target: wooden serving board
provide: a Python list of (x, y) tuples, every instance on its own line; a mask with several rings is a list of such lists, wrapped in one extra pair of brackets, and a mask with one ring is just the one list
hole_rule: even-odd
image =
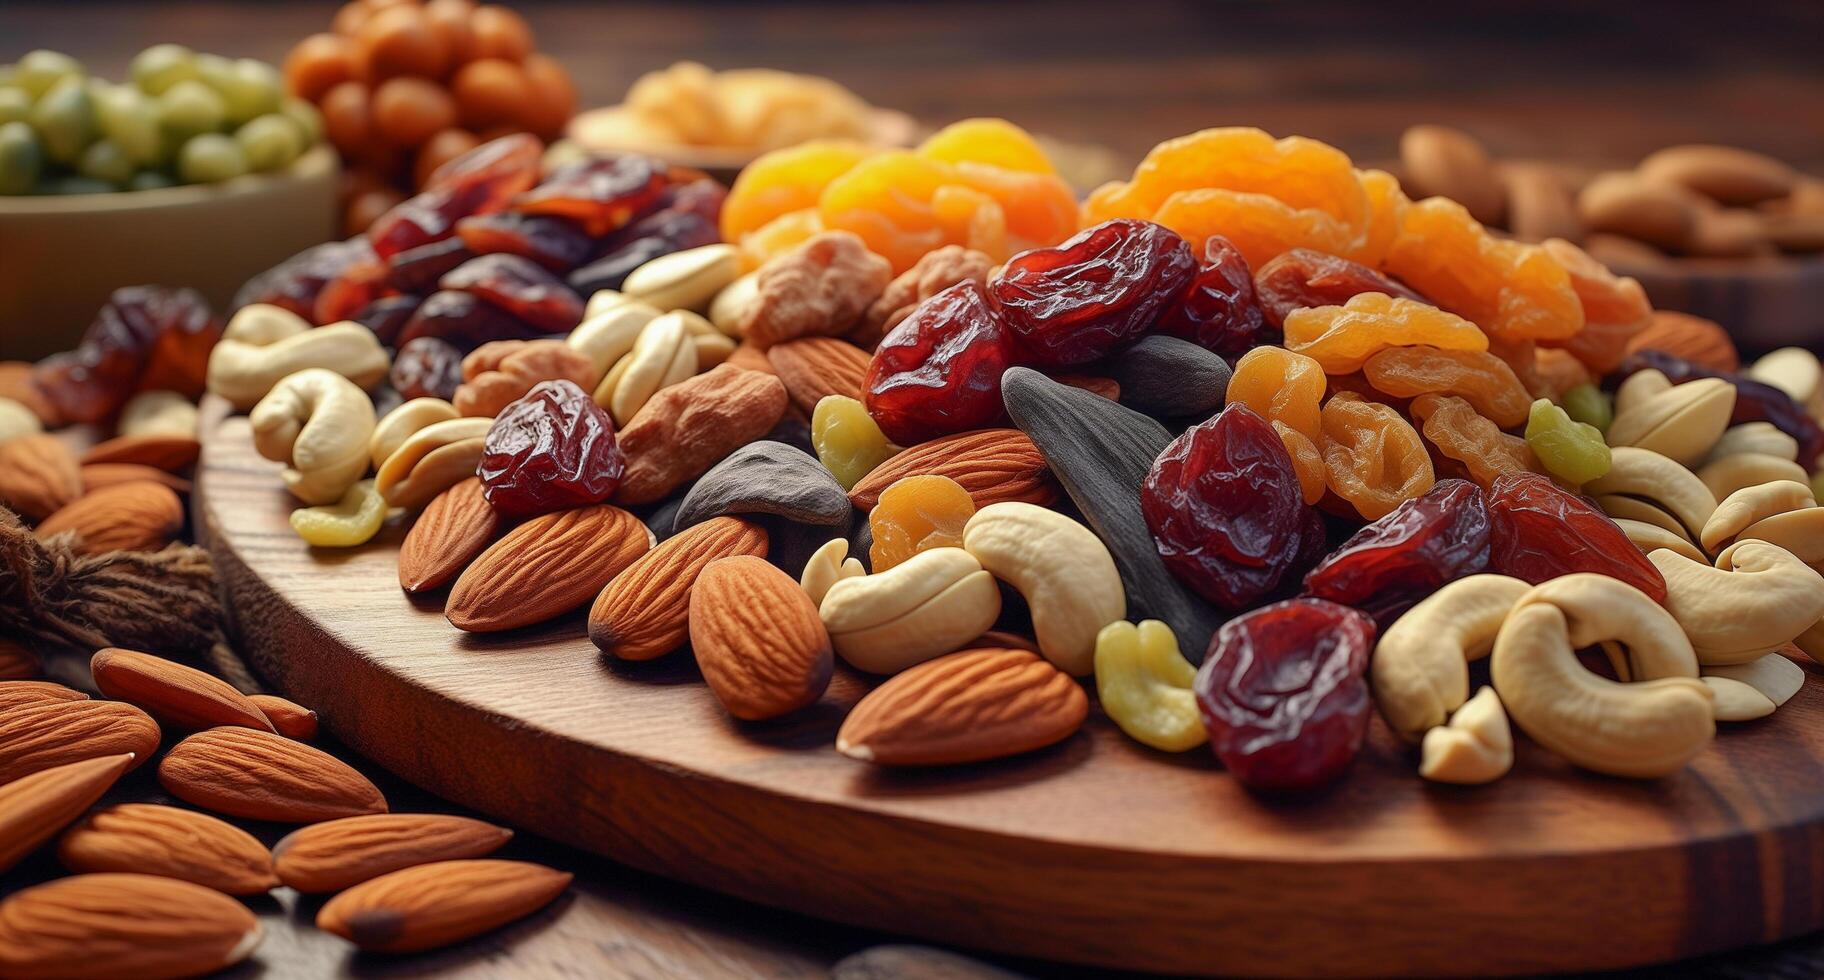
[(194, 501), (197, 537), (213, 551), (245, 654), (279, 691), (315, 708), (339, 738), (409, 781), (515, 825), (637, 866), (762, 903), (953, 944), (1049, 959), (1171, 973), (1328, 976), (1506, 974), (1627, 967), (1778, 939), (1824, 926), (1824, 682), (1815, 679), (1771, 719), (1729, 729), (1682, 774), (1647, 783), (1591, 777), (1524, 743), (1513, 775), (1474, 790), (1426, 784), (1378, 720), (1363, 755), (1333, 792), (1302, 801), (1266, 801), (1242, 791), (1203, 750), (1169, 756), (1132, 743), (1099, 715), (1066, 743), (1019, 759), (937, 771), (881, 772), (834, 752), (833, 733), (865, 684), (842, 669), (821, 702), (797, 717), (770, 724), (733, 723), (718, 706), (685, 652), (642, 665), (604, 659), (586, 640), (580, 616), (512, 635), (465, 636), (440, 616), (440, 599), (412, 600), (396, 586), (395, 558), (402, 528), (352, 552), (312, 551), (290, 531), (277, 467), (252, 452), (245, 421), (205, 411), (205, 448)]

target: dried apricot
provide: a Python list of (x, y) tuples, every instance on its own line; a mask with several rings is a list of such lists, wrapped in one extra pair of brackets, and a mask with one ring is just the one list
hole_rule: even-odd
[(945, 162), (985, 164), (1006, 170), (1050, 175), (1057, 172), (1041, 147), (1028, 133), (1003, 119), (989, 118), (971, 118), (949, 125), (925, 140), (916, 150), (920, 156)]
[(1561, 239), (1548, 239), (1542, 245), (1546, 252), (1566, 270), (1583, 310), (1585, 322), (1583, 329), (1570, 338), (1549, 342), (1567, 351), (1590, 370), (1597, 373), (1608, 373), (1618, 367), (1627, 354), (1630, 341), (1651, 322), (1653, 310), (1642, 286), (1633, 278), (1616, 276), (1605, 266), (1576, 245)]
[(1296, 310), (1285, 319), (1285, 347), (1316, 359), (1329, 374), (1346, 374), (1360, 369), (1369, 357), (1385, 349), (1402, 346), (1429, 345), (1446, 350), (1480, 351), (1488, 349), (1488, 339), (1475, 324), (1455, 314), (1418, 302), (1377, 293), (1362, 293), (1351, 298), (1343, 305)]
[(1369, 383), (1378, 391), (1401, 398), (1411, 398), (1428, 393), (1451, 394), (1464, 398), (1480, 413), (1504, 428), (1512, 428), (1526, 422), (1532, 399), (1506, 362), (1484, 351), (1443, 350), (1426, 346), (1388, 348), (1370, 357), (1363, 365), (1363, 372)]
[(1442, 307), (1472, 321), (1491, 335), (1507, 340), (1569, 339), (1584, 325), (1583, 309), (1565, 268), (1541, 247), (1494, 238), (1455, 201), (1431, 197), (1406, 207), (1399, 233), (1392, 243), (1382, 268)]
[(1354, 247), (1346, 256), (1354, 261), (1372, 267), (1381, 267), (1400, 228), (1406, 209), (1411, 203), (1402, 189), (1398, 179), (1385, 171), (1371, 169), (1358, 172), (1358, 178), (1369, 200), (1370, 214), (1367, 225)]
[(962, 546), (964, 526), (977, 510), (968, 491), (951, 478), (940, 475), (918, 475), (902, 478), (886, 488), (868, 515), (873, 540), (870, 549), (871, 568), (876, 573), (889, 569), (924, 551), (936, 548)]
[(1526, 440), (1505, 433), (1493, 422), (1482, 416), (1464, 399), (1448, 395), (1424, 394), (1412, 400), (1412, 413), (1420, 420), (1424, 437), (1445, 457), (1462, 465), (1472, 480), (1486, 489), (1506, 473), (1538, 471), (1539, 466)]
[(787, 214), (815, 209), (824, 190), (831, 182), (875, 152), (861, 143), (836, 140), (819, 140), (764, 154), (746, 166), (736, 178), (722, 207), (720, 219), (723, 240), (734, 242)]
[[(1085, 225), (1115, 217), (1153, 217), (1175, 193), (1199, 189), (1213, 189), (1250, 194), (1279, 201), (1289, 210), (1322, 212), (1350, 231), (1366, 226), (1372, 207), (1348, 155), (1320, 141), (1295, 136), (1277, 140), (1258, 128), (1232, 127), (1209, 129), (1160, 143), (1143, 159), (1130, 182), (1102, 188), (1086, 204)], [(1248, 255), (1252, 263), (1273, 257)], [(1208, 234), (1186, 236), (1201, 242)]]
[(1435, 481), (1432, 463), (1417, 432), (1396, 409), (1364, 399), (1350, 391), (1332, 396), (1322, 409), (1323, 442), (1320, 447), (1327, 467), (1329, 488), (1367, 520), (1377, 520), (1402, 503), (1429, 490)]

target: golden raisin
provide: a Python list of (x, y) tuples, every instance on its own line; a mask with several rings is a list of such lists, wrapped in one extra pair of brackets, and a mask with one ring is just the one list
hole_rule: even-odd
[(1412, 411), (1422, 422), (1422, 433), (1441, 455), (1462, 465), (1471, 479), (1487, 490), (1499, 476), (1512, 472), (1535, 472), (1539, 470), (1538, 463), (1526, 440), (1503, 432), (1494, 422), (1480, 414), (1464, 399), (1448, 395), (1423, 394), (1413, 400)]
[(1370, 384), (1378, 391), (1401, 398), (1410, 398), (1429, 393), (1457, 395), (1465, 399), (1480, 413), (1503, 427), (1517, 427), (1526, 421), (1532, 398), (1506, 363), (1485, 351), (1455, 351), (1422, 346), (1390, 348), (1375, 354), (1364, 363), (1363, 372)]
[(1369, 357), (1385, 349), (1403, 346), (1427, 345), (1446, 350), (1482, 351), (1488, 349), (1489, 340), (1474, 323), (1451, 313), (1423, 303), (1379, 293), (1363, 293), (1352, 297), (1342, 306), (1329, 306), (1295, 310), (1284, 319), (1284, 347), (1314, 358), (1330, 374), (1345, 374), (1359, 370)]
[(1323, 441), (1321, 446), (1330, 490), (1352, 506), (1361, 517), (1372, 522), (1387, 514), (1400, 504), (1429, 490), (1435, 482), (1433, 464), (1417, 432), (1398, 411), (1388, 406), (1366, 400), (1350, 391), (1334, 395), (1322, 408)]
[(899, 564), (924, 551), (936, 548), (961, 546), (964, 526), (976, 511), (967, 489), (948, 477), (937, 475), (917, 475), (898, 480), (883, 491), (868, 517), (874, 540), (870, 549), (871, 569), (877, 573)]
[(1313, 359), (1280, 347), (1264, 346), (1248, 351), (1237, 363), (1227, 391), (1227, 402), (1244, 404), (1271, 423), (1291, 456), (1306, 503), (1316, 503), (1323, 495), (1326, 484), (1324, 463), (1317, 445), (1322, 437), (1320, 406), (1328, 384), (1321, 365)]
[(828, 395), (819, 400), (812, 413), (811, 432), (812, 442), (819, 459), (847, 491), (879, 465), (898, 451), (887, 439), (859, 399), (840, 395)]

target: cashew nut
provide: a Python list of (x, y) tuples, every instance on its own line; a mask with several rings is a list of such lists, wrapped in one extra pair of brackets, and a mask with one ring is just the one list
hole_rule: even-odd
[[(1650, 778), (1673, 773), (1709, 744), (1715, 731), (1713, 694), (1696, 676), (1694, 661), (1687, 675), (1663, 676), (1630, 684), (1612, 681), (1589, 672), (1577, 660), (1570, 621), (1555, 603), (1523, 599), (1505, 621), (1496, 639), (1490, 667), (1493, 684), (1514, 723), (1542, 745), (1579, 766), (1611, 775)], [(1676, 623), (1643, 594), (1624, 585), (1635, 594), (1627, 602), (1639, 621), (1656, 612), (1666, 620), (1647, 632), (1670, 648), (1685, 643)], [(1653, 659), (1692, 661), (1688, 645), (1682, 651), (1659, 649)], [(1579, 633), (1586, 636), (1607, 632), (1600, 622), (1585, 622)], [(1602, 578), (1581, 573), (1556, 580)]]
[(1449, 583), (1408, 610), (1381, 634), (1370, 663), (1370, 679), (1377, 706), (1391, 729), (1408, 742), (1418, 741), (1429, 730), (1441, 724), (1470, 697), (1468, 663), (1488, 655), (1505, 615), (1532, 586), (1520, 579), (1494, 574), (1477, 574)]
[(1208, 740), (1192, 688), (1196, 670), (1182, 655), (1174, 633), (1166, 623), (1148, 619), (1137, 625), (1124, 621), (1111, 622), (1098, 633), (1094, 656), (1094, 670), (1099, 700), (1106, 714), (1129, 736), (1146, 745), (1168, 752), (1186, 751)]
[(1618, 412), (1606, 433), (1609, 446), (1632, 446), (1657, 452), (1682, 464), (1691, 465), (1704, 457), (1725, 431), (1734, 407), (1736, 392), (1733, 385), (1721, 379), (1703, 378), (1676, 386), (1652, 396), (1633, 401), (1627, 410)]
[(613, 366), (594, 391), (594, 400), (609, 411), (617, 427), (624, 427), (632, 417), (658, 390), (688, 379), (696, 373), (698, 357), (695, 347), (689, 340), (689, 330), (685, 317), (695, 315), (675, 310), (651, 320), (642, 330), (632, 349)]
[(1814, 418), (1824, 415), (1824, 368), (1815, 354), (1802, 348), (1790, 347), (1776, 350), (1764, 355), (1747, 368), (1746, 373), (1749, 377), (1780, 389), (1790, 396)]
[(737, 339), (741, 337), (740, 326), (747, 307), (758, 293), (758, 269), (739, 277), (718, 293), (709, 306), (708, 318), (717, 329), (727, 336)]
[(1630, 411), (1674, 387), (1665, 374), (1655, 369), (1648, 369), (1636, 372), (1623, 380), (1615, 393), (1613, 410), (1616, 415)]
[(588, 316), (566, 337), (568, 346), (589, 356), (593, 362), (597, 376), (605, 376), (615, 363), (630, 352), (644, 327), (663, 312), (644, 303), (628, 301), (618, 293), (603, 289), (590, 299)]
[(1597, 497), (1610, 494), (1639, 497), (1658, 505), (1678, 520), (1687, 534), (1694, 539), (1716, 509), (1716, 498), (1705, 484), (1687, 468), (1659, 453), (1634, 447), (1616, 447), (1611, 450), (1611, 467), (1608, 473), (1584, 486), (1584, 492)]
[(1796, 462), (1778, 457), (1755, 453), (1741, 453), (1722, 457), (1704, 465), (1697, 472), (1697, 476), (1708, 488), (1716, 499), (1720, 500), (1743, 488), (1778, 481), (1787, 480), (1809, 484), (1809, 475)]
[(19, 437), (42, 433), (43, 429), (42, 421), (34, 411), (22, 403), (12, 399), (0, 397), (0, 443)]
[(1656, 527), (1684, 540), (1696, 552), (1695, 542), (1692, 538), (1692, 532), (1686, 529), (1675, 517), (1653, 504), (1639, 498), (1615, 494), (1595, 495), (1594, 500), (1605, 513), (1618, 522), (1627, 520)]
[(1420, 775), (1428, 780), (1463, 785), (1476, 785), (1491, 782), (1505, 775), (1512, 767), (1514, 756), (1513, 740), (1506, 713), (1493, 688), (1485, 686), (1452, 715), (1448, 724), (1431, 728), (1425, 735), (1421, 751)]
[(1802, 482), (1781, 480), (1743, 488), (1732, 493), (1721, 502), (1702, 530), (1701, 541), (1704, 548), (1714, 553), (1751, 526), (1767, 518), (1793, 511), (1817, 507), (1810, 485)]
[(421, 397), (400, 404), (379, 420), (369, 443), (370, 457), (376, 470), (413, 434), (432, 424), (462, 417), (450, 402), (432, 397)]
[(265, 458), (289, 464), (281, 477), (292, 494), (309, 505), (337, 502), (369, 469), (368, 443), (375, 426), (374, 408), (367, 394), (348, 379), (329, 369), (311, 368), (288, 375), (254, 406), (250, 418), (255, 449)]
[(1119, 573), (1105, 544), (1088, 528), (1053, 510), (1024, 502), (1001, 502), (978, 510), (964, 526), (963, 547), (990, 573), (1013, 586), (1027, 600), (1041, 653), (1056, 666), (1075, 677), (1093, 673), (1096, 638), (1103, 627), (1126, 616), (1125, 594)]
[(627, 297), (666, 310), (704, 310), (711, 300), (739, 276), (741, 263), (738, 250), (734, 245), (717, 243), (666, 254), (650, 260), (634, 269), (625, 277), (621, 292)]
[(1643, 554), (1660, 549), (1671, 550), (1695, 561), (1708, 562), (1707, 556), (1682, 534), (1672, 531), (1661, 525), (1622, 517), (1611, 517), (1614, 522)]
[(1711, 449), (1703, 462), (1709, 463), (1727, 456), (1743, 453), (1756, 453), (1796, 461), (1798, 453), (1798, 444), (1796, 439), (1767, 422), (1757, 421), (1733, 426), (1727, 429)]
[(385, 377), (391, 365), (385, 351), (372, 331), (358, 323), (344, 322), (316, 328), (288, 310), (265, 304), (250, 304), (236, 313), (209, 356), (206, 372), (206, 389), (227, 399), (238, 411), (250, 409), (285, 377), (308, 368), (326, 368), (346, 378), (364, 390), (372, 387)]
[(410, 435), (379, 467), (376, 476), (376, 487), (391, 507), (420, 508), (444, 490), (475, 475), (483, 450), (485, 438), (493, 419), (464, 417), (431, 424)]
[(1000, 591), (993, 578), (971, 554), (959, 548), (937, 548), (919, 554), (884, 572), (838, 580), (828, 590), (818, 610), (838, 655), (860, 671), (891, 675), (924, 661), (953, 652), (989, 629), (1000, 613)]
[(1621, 651), (1617, 673), (1634, 682), (1671, 677), (1697, 677), (1699, 661), (1675, 617), (1633, 586), (1603, 574), (1580, 573), (1549, 580), (1534, 587), (1515, 604), (1551, 604), (1565, 616), (1569, 639), (1575, 649), (1612, 641)]
[(1696, 562), (1670, 551), (1655, 551), (1648, 555), (1667, 582), (1665, 607), (1683, 628), (1700, 661), (1706, 665), (1736, 664), (1752, 660), (1796, 637), (1824, 617), (1824, 578), (1788, 551), (1763, 541), (1745, 540), (1729, 547), (1719, 559), (1722, 568)]
[(586, 302), (583, 317), (583, 322), (589, 320), (619, 304), (629, 302), (628, 298), (618, 291), (610, 289), (601, 289), (592, 293)]
[(859, 560), (848, 556), (850, 542), (844, 538), (835, 538), (818, 548), (807, 562), (801, 575), (800, 584), (815, 604), (821, 605), (831, 586), (842, 579), (863, 576), (866, 572)]
[(1712, 689), (1717, 699), (1717, 720), (1722, 721), (1742, 721), (1767, 716), (1801, 690), (1805, 680), (1805, 671), (1780, 653), (1771, 653), (1746, 663), (1703, 668), (1703, 679)]
[(124, 436), (151, 435), (166, 435), (195, 438), (197, 434), (198, 412), (196, 405), (187, 397), (175, 391), (151, 390), (134, 395), (122, 408), (117, 426), (118, 434)]
[(383, 525), (388, 508), (384, 499), (375, 488), (373, 480), (363, 480), (356, 483), (334, 504), (296, 509), (291, 513), (289, 521), (295, 532), (310, 545), (321, 547), (351, 547), (363, 544), (375, 536)]
[[(1758, 540), (1768, 542), (1784, 549), (1815, 569), (1824, 566), (1824, 507), (1808, 507), (1771, 516), (1756, 522), (1735, 536), (1736, 541)], [(1719, 555), (1717, 564), (1721, 565), (1732, 549), (1726, 547)]]

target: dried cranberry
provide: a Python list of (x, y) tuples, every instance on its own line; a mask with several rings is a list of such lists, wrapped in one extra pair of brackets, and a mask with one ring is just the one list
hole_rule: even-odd
[(1583, 498), (1561, 488), (1540, 474), (1511, 472), (1498, 478), (1491, 487), (1486, 501), (1490, 520), (1490, 566), (1493, 571), (1537, 584), (1569, 573), (1588, 572), (1609, 575), (1637, 588), (1656, 601), (1664, 602), (1668, 589), (1660, 572), (1605, 513)]
[(1490, 552), (1489, 516), (1480, 487), (1464, 480), (1445, 479), (1419, 497), (1405, 501), (1388, 514), (1362, 528), (1306, 576), (1304, 583), (1306, 594), (1365, 610), (1383, 627), (1416, 602), (1454, 579), (1486, 570)]
[(467, 292), (441, 291), (427, 297), (401, 331), (398, 338), (402, 345), (421, 337), (438, 337), (466, 351), (495, 340), (533, 339), (544, 335), (540, 330)]
[(49, 357), (36, 366), (32, 380), (66, 423), (98, 423), (112, 416), (136, 390), (153, 387), (175, 390), (194, 398), (202, 393), (208, 355), (223, 330), (204, 298), (194, 290), (138, 285), (114, 290), (75, 349)]
[(1160, 454), (1140, 488), (1140, 506), (1161, 557), (1174, 576), (1209, 601), (1230, 610), (1253, 604), (1276, 589), (1298, 566), (1321, 550), (1325, 528), (1316, 510), (1305, 504), (1291, 457), (1272, 426), (1246, 406), (1236, 403), (1209, 420), (1186, 430)]
[(579, 324), (584, 310), (583, 301), (575, 292), (538, 264), (520, 256), (497, 253), (475, 257), (443, 276), (439, 283), (441, 289), (468, 292), (549, 333), (565, 332)]
[(260, 303), (278, 306), (307, 319), (313, 316), (318, 294), (326, 283), (340, 276), (348, 266), (374, 258), (375, 254), (364, 236), (344, 241), (324, 243), (307, 249), (249, 280), (236, 294), (233, 301), (234, 308)]
[(1365, 673), (1376, 632), (1374, 622), (1364, 613), (1325, 600), (1302, 597), (1269, 605), (1229, 621), (1218, 630), (1192, 686), (1215, 754), (1235, 777), (1251, 790), (1300, 791), (1316, 789), (1337, 779), (1359, 752), (1366, 733), (1370, 702)]
[(427, 294), (436, 290), (438, 279), (477, 255), (459, 237), (451, 237), (395, 254), (389, 260), (389, 281), (394, 288), (406, 293)]
[(1344, 304), (1350, 298), (1361, 293), (1375, 292), (1422, 302), (1430, 302), (1408, 287), (1367, 266), (1339, 257), (1307, 249), (1292, 249), (1266, 262), (1255, 274), (1254, 285), (1258, 302), (1268, 324), (1276, 330), (1282, 328), (1286, 315), (1297, 309)]
[(1797, 461), (1809, 471), (1817, 466), (1820, 455), (1824, 453), (1824, 429), (1789, 395), (1780, 389), (1737, 373), (1709, 369), (1662, 351), (1647, 349), (1632, 353), (1614, 374), (1604, 381), (1611, 386), (1638, 371), (1649, 368), (1661, 371), (1674, 385), (1700, 378), (1719, 378), (1730, 382), (1736, 389), (1735, 407), (1730, 421), (1732, 425), (1755, 421), (1765, 421), (1791, 436), (1799, 443), (1800, 451)]
[(1005, 415), (1000, 390), (1000, 377), (1011, 364), (1011, 338), (990, 305), (980, 285), (971, 280), (954, 285), (925, 300), (886, 335), (874, 353), (865, 381), (865, 402), (872, 417), (891, 441), (908, 446), (942, 435), (992, 426)]
[(593, 157), (561, 166), (537, 186), (519, 195), (513, 208), (524, 213), (555, 215), (579, 221), (590, 235), (600, 237), (625, 225), (652, 208), (667, 185), (664, 164), (640, 154), (619, 154)]
[(424, 186), (424, 190), (448, 192), (461, 206), (465, 214), (477, 214), (501, 209), (517, 195), (532, 187), (537, 180), (543, 156), (543, 146), (537, 138), (524, 133), (505, 136), (480, 145), (448, 161), (432, 172)]
[(433, 336), (422, 336), (412, 340), (399, 349), (391, 367), (389, 377), (393, 388), (405, 399), (428, 397), (450, 400), (463, 379), (462, 370), (463, 352), (451, 343)]
[(314, 323), (321, 325), (352, 319), (360, 310), (390, 291), (388, 267), (376, 258), (348, 265), (339, 276), (327, 282), (318, 294), (311, 318)]
[(1042, 367), (1068, 367), (1091, 363), (1145, 334), (1163, 309), (1179, 297), (1197, 269), (1189, 244), (1174, 232), (1150, 222), (1117, 218), (1081, 232), (1056, 247), (1035, 249), (1016, 255), (988, 282), (987, 291), (1009, 330), (1017, 337), (1026, 360)]
[(598, 503), (610, 497), (618, 486), (625, 468), (624, 456), (617, 443), (610, 417), (580, 387), (568, 380), (544, 381), (502, 410), (488, 431), (478, 469), (487, 501), (503, 516), (518, 518)]
[(560, 217), (522, 214), (508, 211), (466, 217), (457, 222), (456, 231), (462, 243), (474, 254), (508, 253), (531, 259), (552, 272), (565, 272), (582, 263), (594, 248), (595, 242), (576, 222)]
[(1236, 357), (1257, 346), (1279, 341), (1278, 331), (1268, 328), (1256, 299), (1252, 274), (1245, 256), (1225, 237), (1213, 234), (1204, 243), (1204, 257), (1181, 300), (1167, 310), (1158, 323), (1158, 331), (1187, 340), (1230, 358)]
[(351, 318), (372, 330), (384, 346), (396, 347), (400, 333), (421, 304), (422, 297), (409, 294), (396, 294), (376, 299), (358, 312)]

